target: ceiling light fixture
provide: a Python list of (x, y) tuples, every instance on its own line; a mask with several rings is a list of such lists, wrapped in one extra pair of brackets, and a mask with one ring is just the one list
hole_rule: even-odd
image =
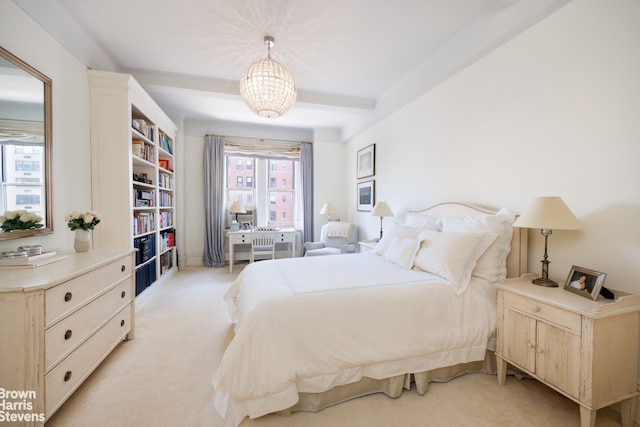
[(240, 89), (241, 95), (248, 107), (259, 116), (267, 118), (277, 118), (286, 113), (294, 103), (297, 95), (295, 82), (291, 74), (285, 66), (274, 60), (270, 56), (271, 48), (274, 44), (274, 38), (270, 36), (265, 36), (264, 41), (268, 51), (268, 57), (254, 62), (245, 69), (240, 80)]

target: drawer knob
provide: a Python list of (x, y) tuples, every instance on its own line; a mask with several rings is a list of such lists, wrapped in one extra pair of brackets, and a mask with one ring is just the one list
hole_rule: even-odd
[(72, 371), (66, 371), (64, 377), (64, 381), (66, 382), (70, 380), (72, 376)]
[(121, 267), (121, 272), (125, 272), (126, 271), (126, 267), (127, 266), (123, 265)]
[(121, 298), (125, 298), (126, 294), (126, 291), (122, 291), (121, 294)]
[(540, 306), (538, 305), (532, 305), (531, 307), (534, 312), (540, 312), (542, 310)]
[(120, 324), (122, 328), (125, 324), (125, 320), (123, 318), (120, 323)]
[(67, 292), (64, 297), (65, 302), (67, 302), (71, 301), (72, 297), (72, 293), (71, 292)]
[(72, 334), (72, 330), (66, 330), (65, 335), (64, 333), (64, 338), (65, 340), (69, 340), (71, 338)]

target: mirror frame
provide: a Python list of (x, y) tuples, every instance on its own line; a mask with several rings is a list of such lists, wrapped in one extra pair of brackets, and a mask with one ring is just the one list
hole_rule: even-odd
[(53, 233), (53, 221), (52, 162), (52, 83), (51, 79), (0, 46), (0, 56), (11, 62), (43, 83), (44, 97), (44, 132), (45, 138), (44, 145), (45, 151), (44, 155), (45, 167), (45, 190), (46, 204), (44, 213), (46, 226), (40, 229), (26, 230), (16, 230), (9, 232), (0, 232), (0, 240), (6, 240)]

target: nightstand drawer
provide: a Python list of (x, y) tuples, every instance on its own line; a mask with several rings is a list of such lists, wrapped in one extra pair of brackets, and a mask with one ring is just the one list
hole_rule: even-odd
[(581, 334), (581, 316), (576, 313), (569, 312), (560, 308), (555, 307), (545, 303), (507, 292), (504, 292), (504, 304), (509, 307), (535, 317), (566, 328)]

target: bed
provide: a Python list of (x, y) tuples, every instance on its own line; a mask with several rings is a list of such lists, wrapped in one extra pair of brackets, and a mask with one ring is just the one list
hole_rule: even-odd
[(225, 296), (235, 333), (224, 354), (213, 379), (215, 408), (225, 420), (226, 426), (238, 426), (246, 416), (254, 418), (271, 413), (289, 414), (295, 411), (316, 411), (343, 401), (379, 391), (396, 398), (413, 385), (420, 394), (427, 393), (429, 381), (445, 381), (468, 372), (495, 372), (496, 293), (494, 285), (507, 277), (517, 277), (526, 270), (526, 230), (512, 227), (514, 214), (505, 209), (496, 210), (457, 203), (443, 203), (421, 211), (410, 212), (395, 221), (371, 253), (273, 260), (250, 264), (242, 271)]

